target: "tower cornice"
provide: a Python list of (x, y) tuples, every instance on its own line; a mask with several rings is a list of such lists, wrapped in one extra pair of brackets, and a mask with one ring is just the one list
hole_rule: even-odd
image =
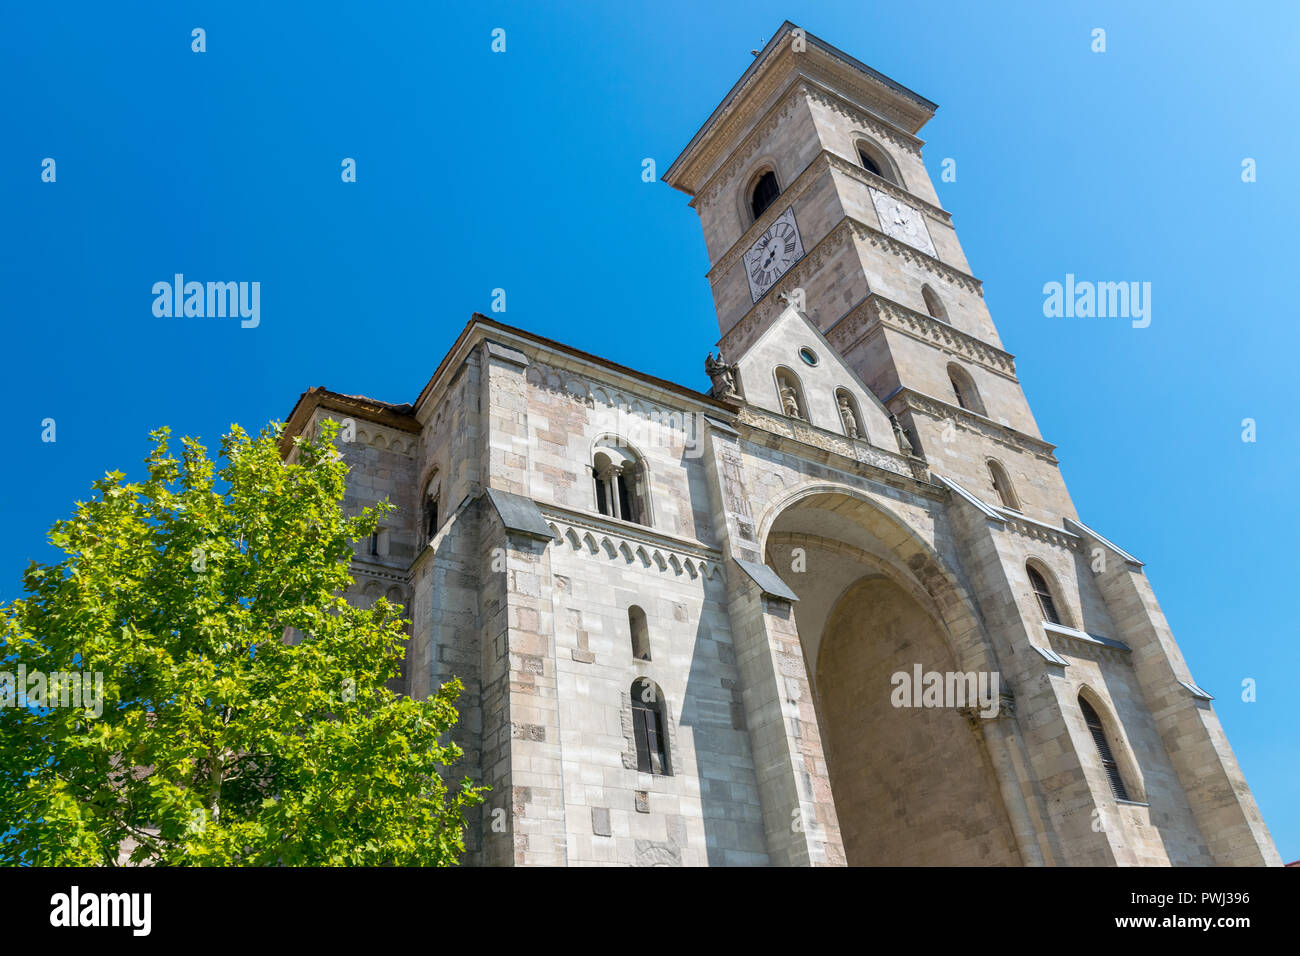
[(936, 277), (983, 297), (982, 282), (966, 273), (883, 233), (855, 217), (846, 215), (825, 236), (724, 333), (720, 343), (725, 355), (743, 354), (784, 307), (779, 300), (780, 294), (802, 286), (807, 276), (819, 269), (828, 258), (842, 249), (845, 243), (856, 240), (863, 241), (919, 265)]
[(1042, 439), (953, 404), (904, 386), (900, 387), (882, 400), (888, 409), (901, 418), (904, 413), (916, 411), (935, 419), (951, 421), (958, 425), (977, 432), (988, 438), (1013, 448), (1045, 459), (1053, 464), (1058, 464), (1054, 451), (1056, 446)]
[(826, 337), (841, 355), (845, 355), (860, 342), (888, 328), (965, 359), (1018, 384), (1013, 355), (930, 315), (918, 312), (878, 293), (870, 293), (825, 331)]
[[(716, 170), (721, 155), (734, 149), (752, 115), (793, 75), (803, 73), (807, 78), (834, 88), (841, 97), (850, 100), (906, 134), (914, 135), (936, 111), (937, 105), (786, 20), (661, 178), (668, 184), (693, 196)], [(794, 50), (796, 36), (803, 41), (801, 53)]]
[(947, 212), (888, 180), (874, 174), (827, 149), (822, 149), (808, 164), (770, 207), (752, 223), (705, 274), (710, 280), (729, 269), (794, 201), (800, 197), (816, 182), (819, 175), (833, 169), (851, 176), (861, 183), (918, 208), (932, 220), (944, 226), (951, 226), (951, 217)]

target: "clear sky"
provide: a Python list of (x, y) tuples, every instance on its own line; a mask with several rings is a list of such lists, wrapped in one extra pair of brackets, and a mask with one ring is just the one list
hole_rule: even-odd
[[(1196, 3), (697, 3), (202, 3), (6, 4), (0, 26), (0, 279), (4, 292), (0, 496), (0, 598), (15, 598), (27, 561), (53, 557), (43, 535), (106, 469), (138, 475), (148, 430), (164, 424), (214, 445), (232, 420), (251, 428), (286, 415), (310, 385), (397, 402), (412, 401), (473, 311), (489, 312), (493, 288), (507, 290), (506, 321), (664, 378), (705, 390), (704, 355), (717, 339), (701, 231), (684, 195), (640, 177), (645, 157), (663, 171), (786, 17), (941, 105), (924, 131), (925, 157), (1047, 440), (1053, 442), (1082, 519), (1142, 559), (1196, 680), (1217, 696), (1215, 707), (1285, 861), (1300, 858), (1297, 628), (1286, 609), (1294, 599), (1296, 408), (1295, 222), (1300, 221), (1295, 104), (1300, 15), (1292, 2)], [(1043, 285), (1065, 277), (1152, 283), (1152, 323), (1043, 316)], [(260, 281), (260, 320), (155, 318), (151, 286), (178, 273), (199, 281)], [(956, 159), (957, 182), (940, 182), (941, 161)], [(341, 182), (343, 158), (356, 159), (357, 183)], [(206, 29), (206, 53), (191, 51), (193, 27)], [(1256, 160), (1258, 181), (1242, 182), (1242, 159)], [(492, 53), (492, 29), (506, 30), (506, 52)], [(1242, 442), (1244, 418), (1257, 421), (1257, 442)], [(1091, 52), (1096, 27), (1106, 29), (1106, 53)], [(55, 183), (41, 182), (44, 158), (55, 159)], [(45, 418), (56, 420), (56, 442), (41, 442)], [(1242, 701), (1244, 679), (1255, 679), (1257, 701)]]

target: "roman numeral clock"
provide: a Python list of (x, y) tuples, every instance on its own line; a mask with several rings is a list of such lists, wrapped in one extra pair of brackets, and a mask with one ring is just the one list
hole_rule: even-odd
[(756, 241), (744, 255), (743, 259), (752, 299), (755, 303), (805, 254), (792, 207), (786, 209)]

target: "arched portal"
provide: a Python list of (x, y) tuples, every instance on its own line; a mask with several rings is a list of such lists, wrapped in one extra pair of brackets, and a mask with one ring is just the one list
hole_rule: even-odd
[[(792, 496), (766, 526), (765, 558), (798, 595), (795, 614), (846, 857), (850, 865), (1017, 865), (1021, 860), (979, 721), (980, 701), (967, 699), (963, 710), (948, 695), (930, 707), (915, 682), (917, 665), (923, 674), (972, 675), (996, 708), (999, 688), (991, 675), (996, 669), (964, 598), (934, 556), (902, 523), (858, 494), (829, 491)], [(898, 706), (898, 673), (917, 691), (910, 706)]]

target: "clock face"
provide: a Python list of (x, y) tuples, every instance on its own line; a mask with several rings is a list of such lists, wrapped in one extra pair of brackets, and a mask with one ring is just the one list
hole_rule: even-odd
[(938, 257), (920, 211), (882, 192), (872, 188), (871, 195), (882, 230), (886, 235), (903, 242), (933, 257)]
[(756, 302), (803, 256), (804, 252), (792, 208), (788, 208), (755, 242), (743, 257), (743, 263), (750, 289), (752, 300)]

